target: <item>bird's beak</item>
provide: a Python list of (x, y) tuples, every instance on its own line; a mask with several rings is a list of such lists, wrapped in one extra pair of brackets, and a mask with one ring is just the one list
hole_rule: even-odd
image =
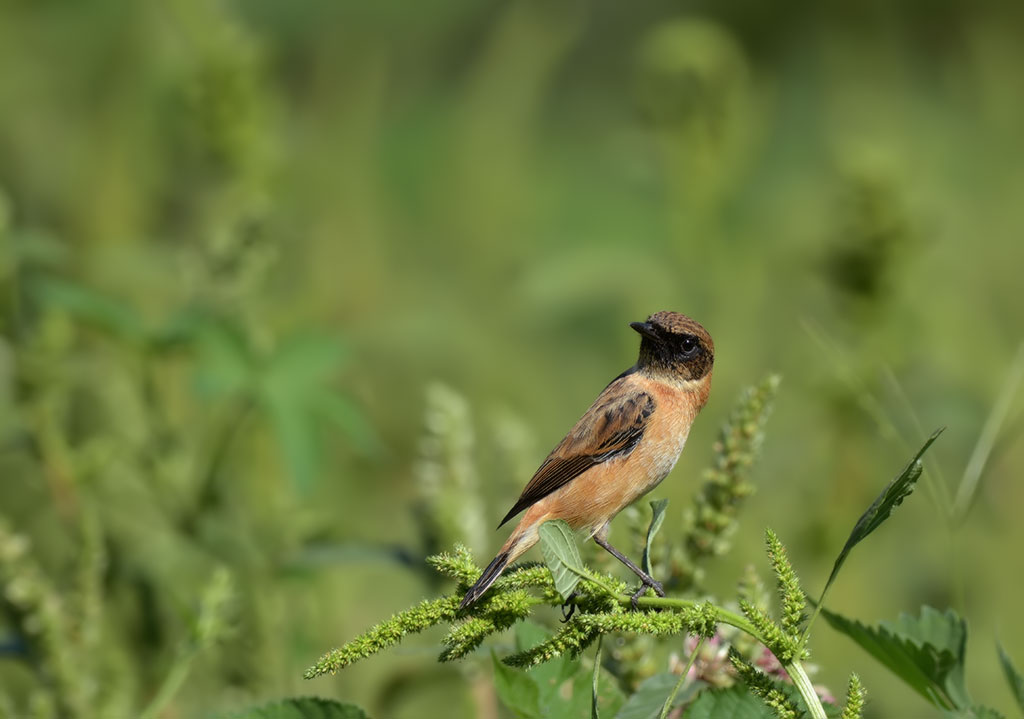
[(649, 322), (632, 322), (629, 326), (643, 336), (653, 340), (657, 340), (659, 339), (654, 326)]

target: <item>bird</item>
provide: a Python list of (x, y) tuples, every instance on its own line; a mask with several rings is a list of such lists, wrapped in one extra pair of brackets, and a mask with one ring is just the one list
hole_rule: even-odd
[(684, 447), (693, 422), (709, 398), (714, 358), (714, 346), (711, 336), (699, 322), (677, 312), (662, 311), (629, 325), (642, 336), (637, 363), (611, 381), (561, 442), (549, 453), (497, 528), (526, 510), (499, 552), (466, 593), (458, 609), (465, 609), (477, 602), (510, 564), (538, 542), (540, 525), (549, 520), (562, 519), (576, 532), (586, 531), (593, 540), (636, 574), (643, 583), (633, 596), (633, 607), (649, 587), (664, 597), (663, 586), (608, 542), (610, 522), (620, 511), (657, 486), (674, 467)]

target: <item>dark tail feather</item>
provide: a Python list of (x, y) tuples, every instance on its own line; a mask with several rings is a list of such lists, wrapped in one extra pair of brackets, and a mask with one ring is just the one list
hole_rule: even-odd
[(473, 604), (480, 599), (480, 598), (500, 575), (504, 570), (509, 562), (510, 550), (505, 550), (498, 554), (490, 564), (486, 567), (478, 580), (467, 592), (459, 607), (460, 610), (465, 608)]

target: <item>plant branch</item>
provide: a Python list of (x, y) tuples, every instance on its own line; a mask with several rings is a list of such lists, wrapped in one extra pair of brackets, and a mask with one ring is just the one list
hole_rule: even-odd
[[(701, 610), (710, 613), (710, 618), (715, 622), (730, 625), (753, 637), (771, 649), (772, 642), (746, 618), (729, 610), (704, 602), (666, 597), (641, 597), (638, 604), (642, 607), (657, 608), (673, 610)], [(798, 658), (788, 662), (782, 662), (783, 666), (792, 678), (813, 719), (826, 719), (826, 714), (820, 700), (815, 691), (806, 672)], [(629, 595), (616, 594), (614, 598), (621, 605), (630, 607), (632, 599)]]
[(686, 664), (681, 673), (680, 678), (667, 698), (660, 715), (660, 719), (666, 719), (676, 697), (684, 683), (690, 670), (693, 666), (699, 653), (703, 646), (706, 638), (702, 636), (699, 639)]

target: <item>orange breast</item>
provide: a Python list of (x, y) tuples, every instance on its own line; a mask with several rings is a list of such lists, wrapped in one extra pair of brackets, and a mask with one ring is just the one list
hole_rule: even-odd
[(684, 446), (693, 420), (699, 408), (692, 395), (665, 387), (658, 387), (655, 396), (657, 405), (641, 440), (629, 455), (593, 467), (529, 508), (520, 523), (521, 527), (536, 526), (548, 519), (563, 518), (574, 530), (587, 529), (592, 535), (624, 508), (657, 486), (673, 468)]

